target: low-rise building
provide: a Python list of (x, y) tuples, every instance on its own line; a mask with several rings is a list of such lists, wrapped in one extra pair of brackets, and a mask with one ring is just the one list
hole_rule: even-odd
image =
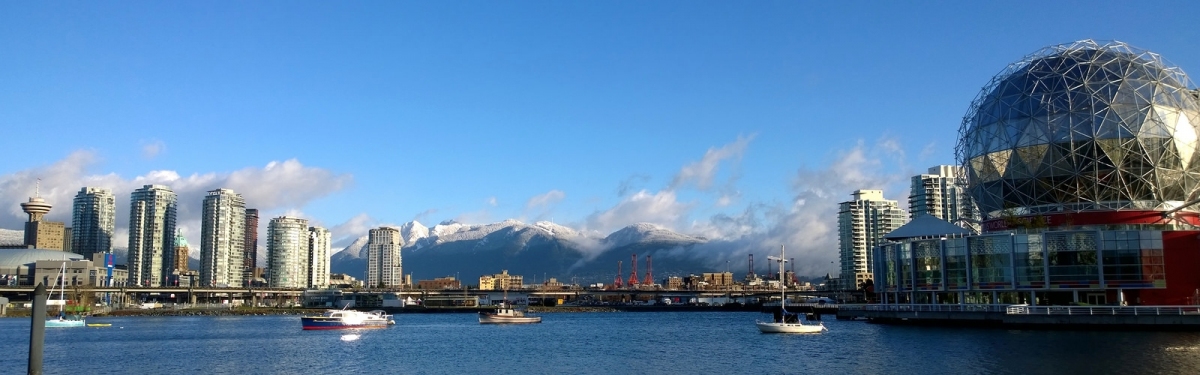
[(446, 277), (436, 278), (432, 280), (422, 280), (418, 281), (417, 286), (418, 289), (427, 290), (454, 289), (461, 289), (461, 282), (450, 276)]

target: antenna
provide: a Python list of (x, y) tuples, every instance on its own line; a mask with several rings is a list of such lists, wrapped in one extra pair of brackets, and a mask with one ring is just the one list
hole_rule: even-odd
[(36, 198), (40, 198), (40, 178), (38, 178), (35, 184), (35, 196)]

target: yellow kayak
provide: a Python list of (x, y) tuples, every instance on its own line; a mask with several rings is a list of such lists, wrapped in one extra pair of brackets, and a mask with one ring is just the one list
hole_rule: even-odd
[(109, 327), (113, 324), (109, 323), (89, 323), (85, 325), (89, 327)]

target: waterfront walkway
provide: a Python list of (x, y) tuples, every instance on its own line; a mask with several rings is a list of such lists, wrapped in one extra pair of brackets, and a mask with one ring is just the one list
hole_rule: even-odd
[(986, 326), (1009, 328), (1066, 329), (1093, 329), (1200, 330), (1200, 306), (1050, 306), (967, 304), (884, 304), (844, 305), (837, 312), (838, 319), (855, 319), (887, 324), (940, 325)]

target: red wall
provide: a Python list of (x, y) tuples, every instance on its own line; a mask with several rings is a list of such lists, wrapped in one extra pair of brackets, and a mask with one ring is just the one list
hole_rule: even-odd
[[(1161, 211), (1130, 211), (1100, 211), (1069, 213), (1064, 213), (1024, 216), (1011, 219), (1017, 221), (1030, 221), (1039, 216), (1044, 217), (1045, 223), (1050, 227), (1054, 227), (1078, 225), (1116, 224), (1169, 224), (1179, 221), (1194, 225), (1200, 225), (1200, 215), (1194, 212), (1179, 211), (1175, 213), (1173, 218), (1164, 218)], [(1009, 224), (1004, 218), (987, 220), (982, 223), (984, 232), (1003, 230), (1008, 229)]]
[(1166, 289), (1143, 289), (1136, 293), (1140, 299), (1140, 305), (1177, 305), (1196, 304), (1200, 302), (1193, 299), (1200, 287), (1200, 231), (1163, 231), (1164, 258), (1166, 277)]

